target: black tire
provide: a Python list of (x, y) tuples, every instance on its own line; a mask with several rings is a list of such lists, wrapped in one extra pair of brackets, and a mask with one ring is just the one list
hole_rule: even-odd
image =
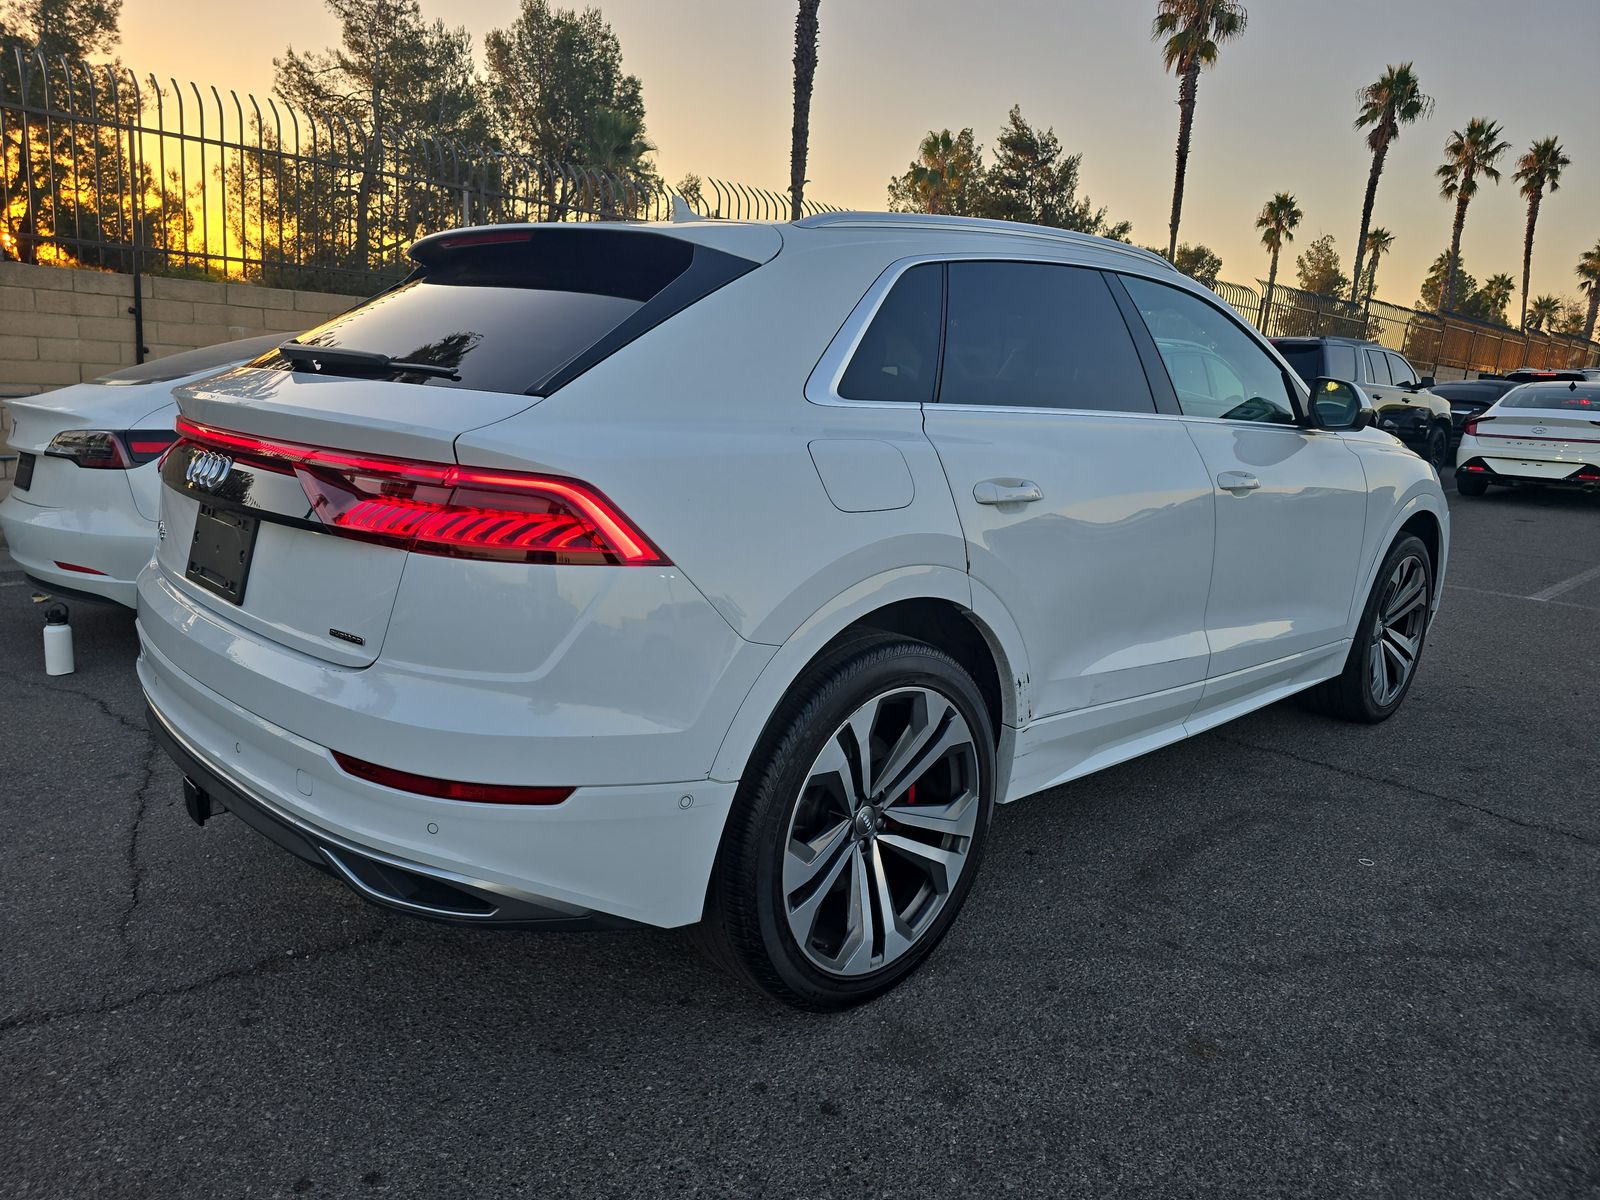
[[(1420, 668), (1433, 598), (1432, 564), (1425, 544), (1412, 534), (1398, 538), (1382, 562), (1363, 610), (1357, 634), (1341, 674), (1303, 693), (1308, 707), (1329, 716), (1358, 723), (1376, 724), (1389, 718), (1401, 706)], [(1423, 590), (1421, 614), (1415, 633), (1415, 650), (1411, 667), (1395, 695), (1379, 696), (1374, 683), (1371, 658), (1375, 641), (1380, 635), (1379, 610), (1390, 598), (1390, 586), (1398, 568), (1409, 559), (1415, 559), (1420, 568)]]
[(1455, 478), (1456, 488), (1459, 495), (1467, 497), (1481, 497), (1487, 492), (1489, 484), (1487, 480), (1477, 475), (1457, 471)]
[[(995, 801), (995, 738), (987, 707), (972, 677), (951, 657), (937, 648), (896, 636), (880, 635), (846, 644), (821, 658), (802, 675), (772, 718), (737, 791), (713, 871), (705, 917), (696, 931), (698, 944), (711, 960), (773, 998), (795, 1007), (817, 1011), (839, 1010), (873, 999), (900, 983), (928, 957), (958, 914), (979, 868)], [(977, 800), (962, 807), (965, 814), (976, 808), (969, 838), (910, 831), (893, 820), (889, 799), (876, 807), (845, 797), (855, 818), (881, 806), (880, 834), (867, 834), (838, 807), (825, 821), (844, 823), (845, 857), (868, 848), (874, 836), (904, 842), (910, 835), (964, 850), (965, 858), (953, 883), (947, 883), (937, 906), (917, 909), (926, 922), (908, 948), (891, 960), (874, 888), (864, 889), (873, 898), (865, 927), (872, 945), (884, 945), (884, 966), (866, 969), (878, 956), (871, 953), (850, 976), (822, 970), (813, 959), (817, 945), (804, 950), (791, 927), (790, 907), (796, 893), (785, 896), (783, 871), (803, 810), (817, 803), (817, 782), (842, 776), (812, 773), (822, 751), (856, 743), (843, 727), (848, 718), (885, 695), (890, 698), (879, 714), (917, 702), (926, 714), (940, 708), (946, 729), (956, 729), (950, 710), (966, 722), (971, 749), (952, 767), (941, 757), (936, 766), (971, 792), (971, 770), (977, 773)], [(847, 915), (851, 868), (809, 894), (830, 894), (813, 911), (831, 903)], [(874, 770), (893, 758), (876, 733), (894, 726), (882, 715), (867, 740)], [(883, 851), (872, 884), (902, 869), (884, 870), (882, 862), (911, 862), (892, 847)], [(934, 788), (932, 770), (914, 781), (926, 791)]]
[(1449, 444), (1449, 435), (1443, 427), (1435, 425), (1430, 428), (1425, 444), (1423, 456), (1434, 468), (1436, 472), (1442, 472), (1447, 465)]

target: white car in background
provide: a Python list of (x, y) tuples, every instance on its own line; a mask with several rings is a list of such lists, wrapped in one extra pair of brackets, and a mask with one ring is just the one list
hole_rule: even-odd
[[(1449, 515), (1434, 469), (1372, 423), (1359, 388), (1323, 378), (1308, 385), (1222, 302), (1156, 256), (1116, 242), (1019, 224), (913, 215), (835, 214), (791, 223), (505, 226), (436, 234), (415, 244), (409, 280), (250, 365), (178, 390), (180, 438), (162, 465), (164, 538), (138, 583), (139, 674), (156, 737), (183, 770), (188, 812), (201, 823), (226, 810), (379, 905), (464, 925), (699, 925), (714, 958), (778, 999), (816, 1009), (856, 1004), (889, 989), (923, 961), (955, 918), (977, 874), (994, 806), (1087, 775), (1311, 688), (1324, 711), (1372, 724), (1397, 711), (1413, 681), (1446, 566)], [(1174, 379), (1174, 355), (1199, 350), (1217, 367)]]
[(1559, 381), (1526, 383), (1511, 389), (1486, 411), (1465, 420), (1457, 457), (1456, 486), (1462, 496), (1482, 496), (1490, 485), (1537, 485), (1600, 490), (1600, 382)]
[(135, 577), (149, 559), (156, 538), (160, 483), (156, 461), (176, 437), (173, 424), (177, 411), (171, 388), (259, 357), (288, 336), (277, 333), (175, 354), (107, 374), (93, 381), (6, 401), (10, 427), (6, 440), (18, 456), (12, 490), (0, 506), (0, 526), (13, 558), (36, 585), (46, 590), (135, 606)]

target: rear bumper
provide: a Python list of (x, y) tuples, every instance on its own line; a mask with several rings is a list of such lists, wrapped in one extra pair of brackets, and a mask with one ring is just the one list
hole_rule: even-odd
[[(35, 505), (14, 491), (0, 503), (0, 526), (13, 558), (28, 575), (47, 588), (94, 597), (132, 607), (136, 606), (136, 576), (151, 556), (156, 538), (156, 525), (133, 513), (130, 498), (127, 513), (109, 514), (103, 509), (84, 511)], [(58, 561), (91, 568), (101, 574), (58, 568)]]
[(428, 919), (451, 923), (554, 930), (629, 927), (633, 922), (518, 893), (483, 881), (383, 854), (328, 833), (281, 810), (270, 801), (250, 794), (215, 768), (171, 726), (154, 707), (147, 705), (147, 723), (157, 742), (184, 773), (186, 809), (198, 825), (226, 811), (290, 853), (347, 884), (357, 894), (378, 905)]
[(736, 785), (704, 781), (622, 787), (580, 787), (561, 805), (529, 807), (438, 800), (367, 783), (341, 772), (327, 750), (240, 708), (183, 673), (150, 642), (141, 622), (139, 670), (156, 736), (198, 790), (281, 846), (337, 877), (369, 901), (414, 915), (457, 923), (558, 929), (637, 924), (674, 927), (700, 919), (710, 871)]
[(1464, 452), (1457, 468), (1457, 473), (1470, 475), (1488, 483), (1506, 486), (1527, 485), (1588, 491), (1600, 491), (1600, 465), (1570, 462), (1522, 462)]

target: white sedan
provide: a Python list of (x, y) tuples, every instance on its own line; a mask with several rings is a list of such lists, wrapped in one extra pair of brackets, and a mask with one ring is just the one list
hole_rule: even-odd
[(90, 382), (6, 402), (11, 426), (7, 440), (19, 456), (12, 491), (0, 505), (0, 526), (12, 555), (33, 582), (46, 590), (135, 606), (135, 577), (150, 557), (157, 531), (160, 482), (156, 461), (175, 438), (172, 387), (254, 359), (283, 341), (287, 335), (275, 334), (179, 353), (117, 371)]
[(1462, 496), (1483, 496), (1490, 484), (1511, 485), (1530, 484), (1600, 490), (1600, 382), (1559, 381), (1522, 384), (1506, 393), (1493, 407), (1465, 421), (1457, 458), (1456, 487)]
[(1372, 425), (1372, 408), (1352, 384), (1320, 377), (1310, 388), (1231, 309), (1155, 255), (1115, 242), (1026, 225), (918, 215), (830, 214), (797, 222), (497, 226), (424, 238), (407, 282), (245, 367), (178, 390), (180, 439), (162, 463), (164, 540), (138, 580), (139, 674), (157, 739), (180, 766), (193, 820), (231, 814), (381, 906), (462, 925), (700, 925), (716, 960), (780, 1000), (811, 1008), (840, 1008), (885, 992), (928, 957), (970, 893), (995, 808), (1193, 735), (1300, 691), (1331, 715), (1376, 724), (1398, 710), (1415, 678), (1448, 560), (1448, 511), (1433, 467)]

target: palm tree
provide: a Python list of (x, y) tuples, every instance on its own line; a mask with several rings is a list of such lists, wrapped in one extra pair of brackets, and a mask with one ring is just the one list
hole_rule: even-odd
[(1292, 194), (1281, 192), (1274, 195), (1264, 206), (1256, 222), (1256, 228), (1262, 230), (1261, 241), (1271, 254), (1269, 276), (1262, 303), (1261, 318), (1257, 323), (1263, 331), (1267, 329), (1279, 263), (1279, 256), (1284, 243), (1293, 240), (1293, 231), (1304, 216)]
[(1358, 92), (1360, 111), (1355, 122), (1355, 129), (1370, 128), (1366, 142), (1372, 153), (1372, 161), (1364, 200), (1353, 271), (1352, 300), (1359, 300), (1363, 281), (1362, 269), (1377, 187), (1389, 149), (1402, 126), (1426, 118), (1433, 110), (1434, 100), (1421, 92), (1413, 62), (1389, 65), (1381, 77)]
[(1441, 293), (1440, 312), (1453, 311), (1455, 278), (1460, 260), (1460, 244), (1468, 206), (1477, 189), (1479, 175), (1498, 183), (1500, 176), (1496, 161), (1511, 146), (1501, 139), (1502, 126), (1487, 118), (1473, 118), (1464, 130), (1452, 131), (1445, 145), (1445, 161), (1436, 170), (1442, 197), (1457, 201), (1448, 263)]
[(657, 148), (644, 137), (643, 121), (637, 116), (617, 109), (598, 107), (592, 114), (589, 130), (581, 149), (584, 165), (602, 173), (597, 182), (601, 194), (596, 198), (599, 215), (604, 219), (636, 215), (637, 205), (631, 192), (632, 183), (646, 165), (640, 161)]
[(800, 0), (795, 30), (794, 77), (794, 109), (791, 154), (791, 220), (799, 221), (803, 215), (803, 199), (808, 152), (810, 107), (818, 54), (818, 12), (820, 0)]
[(1490, 318), (1502, 324), (1506, 323), (1506, 308), (1515, 289), (1515, 280), (1507, 273), (1497, 273), (1490, 276), (1479, 290)]
[(912, 167), (909, 174), (914, 193), (921, 199), (926, 213), (935, 214), (948, 210), (950, 198), (959, 194), (977, 167), (975, 160), (960, 138), (947, 129), (936, 133), (931, 130), (919, 146), (920, 162)]
[(1158, 12), (1152, 26), (1152, 38), (1163, 41), (1163, 66), (1178, 75), (1180, 119), (1168, 254), (1169, 262), (1175, 259), (1183, 195), (1200, 71), (1216, 63), (1219, 45), (1241, 36), (1247, 21), (1247, 11), (1235, 0), (1158, 0)]
[(1593, 341), (1597, 316), (1600, 311), (1600, 240), (1582, 254), (1576, 268), (1576, 273), (1580, 279), (1580, 290), (1587, 294), (1587, 312), (1583, 335), (1586, 341)]
[(1380, 258), (1392, 249), (1395, 236), (1384, 227), (1375, 227), (1368, 231), (1364, 243), (1366, 253), (1370, 256), (1366, 269), (1365, 292), (1365, 303), (1369, 308), (1375, 294), (1376, 277)]
[(1543, 332), (1560, 318), (1563, 306), (1561, 299), (1553, 295), (1544, 294), (1534, 298), (1529, 309), (1526, 329), (1530, 332)]
[(1558, 189), (1562, 170), (1571, 163), (1554, 136), (1534, 141), (1518, 161), (1514, 177), (1521, 185), (1520, 192), (1527, 202), (1527, 216), (1523, 255), (1521, 324), (1526, 325), (1531, 264), (1536, 224), (1546, 187), (1552, 193)]

